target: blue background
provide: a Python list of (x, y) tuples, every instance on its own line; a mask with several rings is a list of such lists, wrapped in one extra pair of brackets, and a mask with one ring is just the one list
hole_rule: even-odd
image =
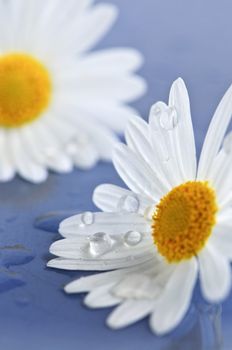
[[(203, 350), (220, 349), (212, 345), (214, 336), (220, 338), (221, 331), (224, 339), (224, 349), (231, 349), (232, 296), (223, 304), (222, 321), (222, 329), (220, 329), (220, 307), (197, 306), (197, 310), (192, 307), (189, 314), (176, 331), (170, 335), (160, 338), (150, 334), (147, 319), (121, 331), (111, 331), (103, 325), (110, 309), (94, 311), (85, 308), (82, 304), (83, 296), (68, 296), (63, 293), (61, 286), (84, 273), (49, 270), (45, 266), (49, 258), (48, 247), (59, 235), (35, 227), (35, 218), (50, 211), (71, 210), (89, 210), (94, 209), (91, 199), (92, 192), (96, 185), (106, 182), (122, 184), (111, 164), (100, 163), (93, 171), (85, 172), (76, 170), (71, 174), (63, 176), (51, 174), (47, 182), (36, 187), (17, 178), (13, 182), (0, 185), (0, 211), (1, 215), (0, 230), (1, 239), (0, 252), (0, 349), (7, 350), (23, 349), (42, 350), (102, 349), (121, 350), (137, 349), (178, 350)], [(220, 99), (232, 81), (232, 48), (231, 21), (232, 3), (228, 0), (206, 0), (202, 1), (178, 0), (111, 0), (119, 7), (120, 15), (117, 24), (97, 48), (116, 46), (131, 46), (139, 49), (145, 55), (145, 64), (140, 73), (148, 80), (149, 90), (145, 97), (135, 103), (141, 115), (147, 118), (149, 107), (154, 101), (167, 99), (170, 83), (179, 76), (183, 77), (189, 89), (197, 144), (199, 150), (209, 122), (214, 110)], [(46, 227), (43, 219), (40, 225)]]

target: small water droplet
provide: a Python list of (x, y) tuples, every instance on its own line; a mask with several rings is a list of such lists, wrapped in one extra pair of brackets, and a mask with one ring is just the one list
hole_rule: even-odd
[(138, 212), (140, 203), (139, 202), (138, 196), (130, 194), (132, 195), (127, 195), (120, 198), (118, 205), (118, 209), (124, 211), (132, 213), (134, 213)]
[(90, 225), (94, 223), (94, 214), (91, 212), (86, 212), (84, 213), (83, 213), (81, 217), (81, 221), (83, 225)]
[(107, 234), (102, 232), (98, 232), (89, 237), (89, 248), (90, 254), (96, 257), (96, 256), (100, 256), (111, 250), (112, 246), (112, 242), (113, 244), (111, 237)]
[(145, 219), (150, 220), (151, 220), (154, 214), (155, 210), (156, 209), (152, 206), (149, 206), (145, 209), (144, 214)]
[(134, 246), (140, 243), (142, 239), (142, 236), (140, 232), (136, 231), (131, 231), (127, 232), (124, 236), (124, 241), (126, 245), (130, 246)]

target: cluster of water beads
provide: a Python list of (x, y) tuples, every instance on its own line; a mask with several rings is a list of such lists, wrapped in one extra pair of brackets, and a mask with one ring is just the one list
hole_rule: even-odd
[(88, 247), (90, 255), (94, 257), (99, 257), (111, 251), (111, 250), (115, 250), (118, 249), (123, 245), (127, 247), (132, 247), (138, 245), (142, 240), (142, 235), (140, 232), (136, 231), (129, 231), (127, 232), (121, 236), (122, 235), (110, 235), (106, 233), (102, 232), (98, 232), (93, 234), (94, 235), (89, 236), (89, 245)]

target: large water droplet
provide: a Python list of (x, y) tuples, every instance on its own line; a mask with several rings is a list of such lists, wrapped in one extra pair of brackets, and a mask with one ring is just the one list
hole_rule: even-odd
[(136, 195), (130, 194), (131, 195), (126, 195), (120, 198), (118, 205), (118, 209), (124, 211), (132, 213), (136, 213), (139, 209), (139, 205), (140, 205), (138, 197)]
[(165, 130), (170, 131), (168, 130), (172, 130), (177, 126), (178, 122), (178, 116), (175, 107), (171, 107), (162, 102), (157, 102), (156, 104), (152, 106), (150, 114), (150, 119), (152, 120), (153, 126), (155, 129), (159, 129), (160, 127)]
[(102, 232), (98, 232), (89, 237), (89, 248), (90, 254), (96, 257), (104, 254), (111, 250), (112, 246), (112, 242), (113, 244), (111, 237), (107, 234)]
[(140, 243), (142, 239), (142, 236), (140, 232), (136, 231), (131, 231), (127, 232), (124, 236), (124, 241), (126, 245), (130, 246), (134, 246)]
[(160, 116), (160, 125), (163, 129), (167, 130), (171, 130), (175, 128), (177, 126), (178, 122), (178, 118), (176, 109), (173, 107), (168, 107), (164, 112), (163, 110)]
[(84, 213), (83, 213), (81, 217), (81, 221), (83, 225), (90, 225), (94, 223), (94, 213), (90, 212), (86, 212)]

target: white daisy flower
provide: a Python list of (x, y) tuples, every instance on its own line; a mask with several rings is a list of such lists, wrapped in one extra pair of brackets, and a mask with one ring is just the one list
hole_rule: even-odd
[(145, 82), (133, 73), (142, 63), (141, 56), (136, 50), (117, 48), (87, 53), (107, 32), (117, 18), (117, 10), (113, 5), (103, 4), (92, 6), (92, 0), (50, 0), (46, 1), (36, 0), (0, 0), (0, 165), (0, 181), (9, 181), (17, 173), (26, 180), (37, 183), (46, 180), (48, 168), (58, 172), (69, 172), (74, 164), (82, 169), (91, 168), (99, 159), (110, 160), (112, 145), (116, 139), (113, 131), (121, 131), (134, 110), (125, 104), (140, 96), (145, 90)]
[(157, 334), (163, 334), (175, 328), (183, 318), (189, 307), (194, 287), (199, 276), (203, 296), (209, 302), (220, 302), (228, 295), (231, 285), (230, 261), (232, 257), (232, 184), (231, 180), (232, 164), (232, 137), (230, 133), (224, 137), (232, 115), (232, 86), (226, 93), (215, 112), (205, 139), (198, 165), (197, 161), (188, 94), (183, 80), (177, 79), (172, 85), (169, 98), (169, 105), (159, 102), (152, 106), (148, 123), (139, 118), (132, 119), (126, 131), (127, 145), (119, 144), (116, 148), (114, 156), (114, 164), (119, 174), (129, 188), (125, 189), (114, 185), (106, 184), (96, 188), (93, 198), (95, 204), (104, 212), (86, 213), (68, 218), (61, 223), (59, 231), (65, 239), (53, 243), (49, 251), (59, 257), (50, 261), (47, 266), (63, 269), (78, 270), (115, 270), (75, 280), (65, 287), (67, 293), (89, 292), (84, 303), (93, 308), (118, 305), (107, 320), (107, 324), (114, 329), (129, 325), (150, 314), (150, 328)]

